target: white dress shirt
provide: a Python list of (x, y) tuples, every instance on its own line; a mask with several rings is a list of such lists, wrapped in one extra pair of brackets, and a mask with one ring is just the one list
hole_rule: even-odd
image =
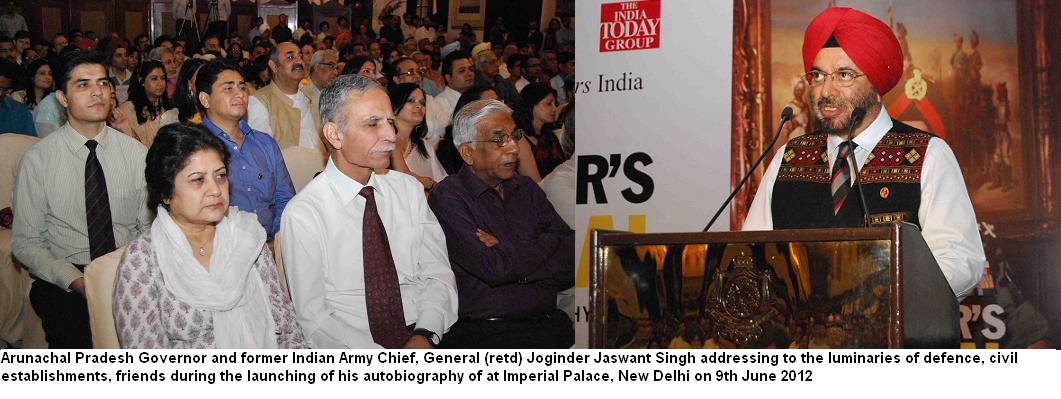
[[(310, 101), (300, 89), (294, 94), (284, 94), (292, 99), (294, 107), (300, 111), (300, 123), (299, 146), (311, 149), (317, 149), (320, 145), (320, 138), (317, 126), (310, 109)], [(274, 137), (269, 120), (270, 116), (270, 112), (260, 100), (256, 97), (250, 96), (247, 115), (248, 123), (253, 129)]]
[(546, 194), (548, 200), (552, 203), (553, 207), (568, 226), (576, 226), (575, 217), (576, 179), (575, 157), (571, 157), (557, 167), (544, 178), (541, 183), (541, 187)]
[(530, 83), (525, 77), (521, 77), (514, 85), (516, 87), (517, 91), (518, 92), (522, 92), (523, 88), (530, 84)]
[(556, 100), (557, 104), (562, 104), (567, 102), (566, 95), (564, 88), (564, 78), (559, 74), (550, 79), (550, 85), (557, 93)]
[[(68, 291), (68, 286), (83, 274), (72, 264), (87, 265), (90, 261), (85, 202), (85, 167), (89, 151), (85, 144), (88, 139), (75, 131), (69, 124), (65, 124), (50, 135), (30, 147), (21, 158), (14, 192), (12, 238), (12, 253), (35, 276)], [(104, 125), (95, 140), (99, 143), (95, 152), (105, 175), (116, 248), (125, 245), (149, 227), (151, 219), (146, 202), (147, 196), (144, 170), (147, 150), (139, 141)]]
[[(380, 348), (373, 340), (369, 329), (366, 305), (362, 245), (362, 228), (366, 199), (358, 194), (364, 186), (345, 175), (329, 160), (325, 170), (315, 178), (287, 204), (281, 223), (280, 243), (293, 304), (309, 345), (313, 348)], [(367, 185), (374, 187), (378, 212), (385, 228), (397, 271), (406, 324), (424, 328), (442, 336), (457, 319), (457, 295), (454, 275), (450, 267), (444, 234), (437, 220), (427, 204), (422, 185), (409, 175), (393, 172), (383, 175), (373, 174)]]
[(461, 95), (462, 94), (447, 85), (443, 91), (433, 98), (433, 104), (427, 104), (428, 136), (433, 137), (440, 138), (444, 137), (445, 129), (451, 122), (452, 115)]
[(423, 26), (420, 26), (414, 31), (413, 36), (417, 43), (424, 39), (434, 41), (437, 36), (437, 31), (433, 27), (429, 29)]
[[(927, 147), (921, 174), (921, 199), (918, 214), (923, 236), (957, 298), (965, 297), (979, 282), (986, 259), (973, 208), (957, 160), (946, 142), (938, 138), (932, 138)], [(763, 178), (741, 230), (773, 230), (772, 209), (772, 191), (786, 146), (778, 149)], [(857, 146), (854, 155), (861, 169), (872, 150), (893, 126), (891, 118), (883, 108), (878, 116), (867, 129), (853, 139)], [(836, 159), (838, 146), (846, 139), (832, 134), (828, 139), (827, 147), (829, 159)]]
[(425, 118), (428, 130), (425, 139), (441, 139), (444, 135), (445, 129), (451, 122), (452, 108), (448, 114), (443, 106), (436, 97), (425, 93), (425, 99), (426, 113)]

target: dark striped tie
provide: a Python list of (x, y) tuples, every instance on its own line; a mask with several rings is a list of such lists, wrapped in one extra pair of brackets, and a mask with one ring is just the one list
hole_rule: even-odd
[(372, 186), (365, 186), (359, 194), (367, 199), (363, 219), (363, 258), (366, 304), (370, 330), (374, 342), (388, 349), (402, 348), (408, 339), (400, 288), (393, 258), (386, 232), (378, 211)]
[(831, 188), (834, 212), (835, 216), (839, 211), (848, 197), (851, 187), (850, 181), (851, 177), (850, 167), (848, 162), (849, 150), (854, 143), (846, 141), (839, 145), (837, 156), (834, 164), (831, 181)]
[(90, 257), (94, 259), (116, 250), (106, 179), (101, 165), (97, 157), (96, 148), (99, 143), (94, 140), (88, 140), (85, 144), (90, 151), (86, 160), (85, 171), (85, 196), (87, 229), (90, 251)]

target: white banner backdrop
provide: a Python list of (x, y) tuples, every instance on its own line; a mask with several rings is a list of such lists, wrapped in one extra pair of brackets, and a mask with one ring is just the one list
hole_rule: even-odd
[[(595, 227), (640, 232), (699, 232), (730, 191), (731, 93), (733, 2), (729, 0), (694, 1), (654, 0), (623, 2), (601, 0), (576, 2), (576, 14), (581, 22), (576, 26), (577, 82), (577, 156), (578, 180), (576, 208), (577, 288), (576, 347), (587, 346), (588, 322), (589, 231)], [(728, 230), (728, 211), (722, 214), (712, 230)]]

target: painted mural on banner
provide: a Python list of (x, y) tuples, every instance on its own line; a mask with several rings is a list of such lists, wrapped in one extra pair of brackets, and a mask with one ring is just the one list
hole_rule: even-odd
[[(576, 229), (578, 264), (576, 274), (576, 347), (586, 347), (588, 330), (589, 234), (592, 229), (610, 229), (643, 232), (699, 231), (728, 193), (729, 150), (732, 2), (723, 1), (674, 1), (647, 0), (641, 1), (576, 1), (576, 14), (583, 23), (576, 25), (578, 68), (575, 85), (579, 101), (577, 129), (581, 134), (577, 148)], [(690, 43), (696, 43), (695, 51), (690, 51)]]

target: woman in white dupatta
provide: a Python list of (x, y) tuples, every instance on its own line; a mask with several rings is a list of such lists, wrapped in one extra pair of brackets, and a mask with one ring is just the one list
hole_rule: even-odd
[(162, 128), (147, 155), (146, 174), (149, 207), (158, 210), (152, 226), (129, 245), (118, 268), (114, 294), (113, 309), (120, 342), (124, 348), (305, 348), (304, 338), (289, 300), (281, 290), (272, 254), (266, 243), (266, 234), (254, 215), (229, 206), (229, 184), (227, 178), (228, 152), (220, 140), (203, 127), (172, 124)]

